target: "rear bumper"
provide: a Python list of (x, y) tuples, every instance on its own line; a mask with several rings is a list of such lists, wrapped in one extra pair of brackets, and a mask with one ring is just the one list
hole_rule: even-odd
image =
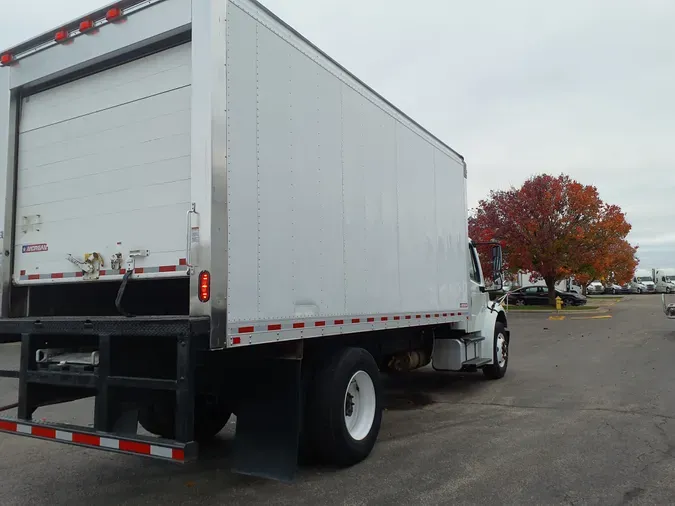
[(194, 442), (182, 443), (149, 437), (135, 436), (127, 438), (78, 426), (57, 424), (38, 423), (5, 417), (0, 417), (0, 432), (53, 441), (77, 446), (97, 449), (119, 453), (144, 456), (176, 463), (184, 463), (195, 459), (197, 455), (197, 446)]
[[(209, 318), (163, 317), (39, 318), (0, 319), (0, 335), (18, 335), (21, 343), (19, 370), (0, 370), (0, 377), (10, 377), (19, 379), (16, 418), (0, 417), (0, 431), (25, 436), (122, 453), (139, 455), (177, 462), (188, 460), (196, 453), (193, 428), (196, 358), (198, 350), (208, 350)], [(135, 435), (137, 423), (130, 414), (151, 403), (159, 395), (175, 396), (175, 436), (168, 440)], [(60, 404), (91, 397), (95, 400), (93, 427), (84, 427), (36, 422), (33, 418), (34, 411), (42, 406)], [(90, 362), (39, 362), (37, 350), (50, 348), (66, 354), (82, 351), (93, 354)], [(153, 361), (166, 362), (166, 367), (153, 367), (148, 364)], [(99, 353), (95, 361), (93, 353)]]
[(87, 335), (173, 337), (182, 336), (186, 337), (199, 336), (208, 336), (210, 329), (210, 319), (206, 317), (172, 316), (141, 316), (133, 317), (116, 316), (112, 317), (43, 317), (13, 318), (0, 319), (0, 342), (19, 341), (22, 334), (43, 335)]

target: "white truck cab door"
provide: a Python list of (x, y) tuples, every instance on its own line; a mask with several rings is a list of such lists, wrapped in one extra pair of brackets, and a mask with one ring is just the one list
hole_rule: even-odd
[(487, 294), (480, 290), (484, 283), (482, 276), (482, 271), (475, 248), (469, 244), (468, 260), (469, 282), (470, 309), (471, 317), (468, 327), (469, 332), (475, 331), (477, 326), (480, 326), (480, 322), (478, 322), (478, 317), (483, 308), (487, 303)]

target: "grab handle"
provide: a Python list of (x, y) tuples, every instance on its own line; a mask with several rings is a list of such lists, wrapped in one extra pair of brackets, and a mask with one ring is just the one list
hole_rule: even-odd
[(188, 272), (193, 275), (194, 271), (194, 267), (191, 261), (192, 237), (192, 214), (197, 214), (196, 209), (196, 205), (193, 201), (190, 210), (187, 211), (187, 224), (186, 239), (187, 243), (186, 262), (188, 268)]

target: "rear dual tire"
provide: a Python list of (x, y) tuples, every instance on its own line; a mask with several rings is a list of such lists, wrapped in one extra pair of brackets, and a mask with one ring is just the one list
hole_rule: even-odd
[[(212, 439), (225, 427), (231, 416), (231, 410), (223, 404), (212, 404), (198, 398), (195, 403), (194, 418), (194, 440), (203, 443)], [(139, 414), (139, 424), (147, 431), (153, 434), (166, 439), (175, 439), (175, 405), (164, 402), (158, 402), (143, 409)]]
[(346, 348), (325, 359), (316, 362), (307, 385), (307, 398), (303, 439), (303, 452), (306, 458), (325, 464), (341, 467), (347, 467), (363, 461), (372, 451), (380, 430), (382, 415), (382, 404), (381, 383), (379, 369), (372, 355), (362, 348)]

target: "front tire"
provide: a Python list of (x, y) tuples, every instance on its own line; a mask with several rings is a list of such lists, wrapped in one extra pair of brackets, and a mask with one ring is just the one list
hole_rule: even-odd
[(309, 444), (313, 453), (322, 463), (344, 467), (353, 465), (365, 459), (372, 451), (380, 430), (382, 415), (382, 400), (380, 374), (377, 364), (371, 354), (360, 348), (346, 348), (339, 351), (322, 363), (318, 364), (308, 395), (306, 430)]
[(508, 352), (509, 342), (506, 335), (504, 323), (500, 322), (496, 322), (494, 331), (493, 350), (493, 364), (483, 367), (483, 373), (487, 378), (492, 380), (504, 377), (508, 366)]

